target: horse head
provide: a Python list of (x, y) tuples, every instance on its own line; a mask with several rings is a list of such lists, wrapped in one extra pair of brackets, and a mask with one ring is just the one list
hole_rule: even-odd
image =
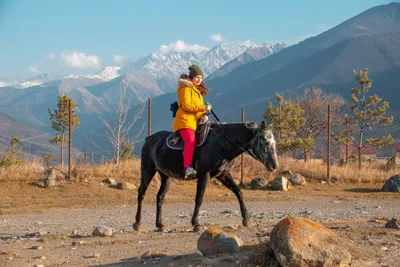
[(263, 120), (261, 125), (255, 128), (256, 135), (251, 142), (251, 146), (249, 150), (254, 158), (261, 162), (266, 167), (268, 171), (272, 172), (274, 170), (279, 167), (276, 150), (276, 140), (272, 131), (272, 125), (267, 125)]

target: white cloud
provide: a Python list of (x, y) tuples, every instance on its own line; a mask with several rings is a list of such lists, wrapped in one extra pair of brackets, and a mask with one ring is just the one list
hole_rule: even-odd
[(67, 65), (74, 68), (84, 69), (93, 68), (97, 68), (97, 69), (101, 67), (101, 62), (100, 58), (96, 55), (86, 55), (85, 53), (79, 52), (62, 52), (60, 57), (63, 62)]
[(223, 38), (221, 34), (214, 34), (210, 36), (211, 39), (216, 42), (222, 42), (223, 40)]
[(115, 64), (121, 64), (123, 62), (124, 58), (123, 56), (119, 55), (113, 55), (113, 57), (112, 57)]
[(47, 60), (52, 60), (56, 55), (56, 53), (54, 52), (50, 52), (46, 57)]
[(171, 51), (182, 52), (193, 52), (198, 53), (205, 50), (208, 50), (208, 48), (200, 45), (198, 44), (187, 44), (183, 41), (182, 40), (178, 40), (175, 42), (170, 43), (167, 45), (161, 45), (160, 47), (160, 51), (164, 53)]
[(38, 67), (39, 66), (32, 65), (28, 67), (29, 70), (34, 73), (40, 73), (40, 71)]

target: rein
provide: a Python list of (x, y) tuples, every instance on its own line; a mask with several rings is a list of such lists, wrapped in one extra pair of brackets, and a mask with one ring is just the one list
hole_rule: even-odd
[(257, 149), (256, 149), (259, 154), (259, 158), (255, 155), (251, 149), (246, 149), (239, 145), (234, 142), (223, 130), (220, 124), (221, 122), (213, 110), (210, 111), (212, 112), (210, 112), (214, 120), (219, 127), (221, 131), (227, 140), (234, 144), (237, 147), (244, 152), (248, 154), (256, 160), (264, 164), (264, 158), (262, 153), (261, 144), (261, 129), (259, 128), (257, 128), (256, 136), (257, 138)]

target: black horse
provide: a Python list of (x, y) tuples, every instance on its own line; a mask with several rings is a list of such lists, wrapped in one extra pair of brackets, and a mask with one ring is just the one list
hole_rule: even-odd
[[(276, 142), (274, 136), (270, 127), (265, 125), (264, 120), (259, 127), (256, 123), (230, 123), (224, 124), (218, 123), (212, 124), (206, 141), (200, 146), (196, 148), (193, 160), (193, 166), (197, 171), (197, 187), (194, 212), (191, 221), (195, 231), (200, 231), (200, 225), (198, 221), (198, 216), (207, 184), (212, 177), (216, 177), (220, 181), (235, 194), (238, 199), (240, 206), (242, 218), (242, 222), (245, 227), (250, 225), (248, 212), (240, 188), (234, 181), (229, 171), (233, 168), (235, 159), (242, 153), (246, 152), (265, 165), (268, 171), (272, 171), (278, 167), (278, 162), (276, 152)], [(140, 231), (141, 227), (141, 218), (142, 202), (148, 186), (157, 171), (161, 178), (161, 185), (157, 195), (156, 226), (159, 231), (164, 231), (164, 227), (161, 216), (164, 197), (170, 186), (171, 177), (178, 179), (184, 179), (183, 160), (182, 150), (173, 150), (168, 147), (166, 143), (166, 138), (172, 133), (167, 131), (160, 131), (146, 138), (141, 153), (141, 182), (138, 192), (138, 200), (137, 205), (136, 222), (132, 225), (135, 230)]]

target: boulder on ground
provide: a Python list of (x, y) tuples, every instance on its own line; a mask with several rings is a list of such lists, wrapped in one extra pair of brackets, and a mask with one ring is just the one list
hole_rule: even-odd
[(400, 175), (394, 175), (396, 176), (392, 176), (388, 181), (386, 181), (381, 190), (383, 192), (400, 192)]
[(339, 241), (336, 235), (329, 229), (308, 219), (300, 217), (287, 217), (278, 223), (271, 232), (270, 239), (270, 245), (278, 262), (283, 266), (298, 266), (317, 267), (321, 266), (328, 267), (339, 267), (350, 266), (351, 262), (351, 254), (344, 248), (343, 243)]
[(225, 233), (225, 232), (214, 227), (210, 227), (202, 233), (202, 234), (199, 238), (197, 245), (197, 249), (204, 255), (208, 255), (224, 253), (235, 253), (239, 252), (239, 248), (243, 245), (243, 243), (240, 238), (232, 234)]

